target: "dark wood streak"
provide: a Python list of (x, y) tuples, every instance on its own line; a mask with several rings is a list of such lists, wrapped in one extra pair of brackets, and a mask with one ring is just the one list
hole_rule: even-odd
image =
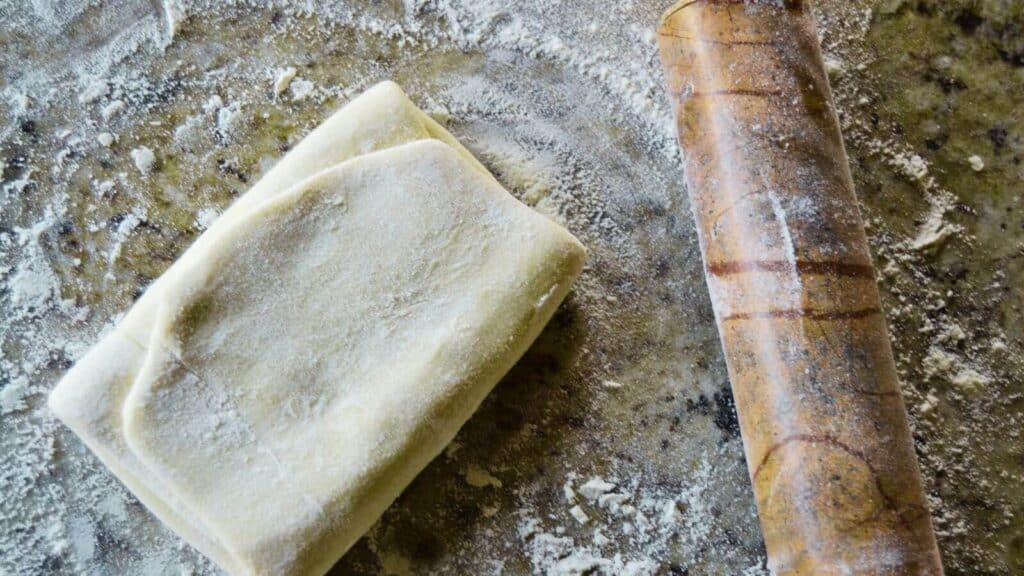
[[(686, 2), (667, 13), (662, 17), (662, 21), (667, 21), (677, 13), (690, 6), (699, 5), (724, 6), (745, 4), (749, 3), (758, 4), (758, 2), (749, 0), (691, 0), (690, 2)], [(801, 11), (805, 8), (803, 0), (785, 0), (784, 5), (784, 9), (792, 11)], [(775, 7), (769, 3), (768, 7)]]
[(691, 98), (702, 97), (727, 96), (735, 96), (759, 98), (764, 98), (775, 97), (783, 95), (783, 91), (773, 90), (761, 90), (753, 89), (735, 88), (733, 89), (723, 89), (707, 91), (695, 91), (691, 94)]
[(705, 43), (728, 46), (775, 46), (776, 42), (770, 41), (742, 40), (727, 41), (708, 38), (685, 36), (680, 34), (672, 33), (665, 31), (659, 31), (658, 36), (671, 37), (696, 42)]
[[(868, 264), (834, 261), (819, 261), (797, 260), (794, 265), (798, 273), (809, 274), (874, 279), (874, 270), (872, 265)], [(794, 264), (786, 260), (752, 260), (742, 261), (709, 262), (705, 269), (714, 276), (727, 276), (736, 274), (756, 272), (789, 273), (793, 271)]]
[(740, 312), (724, 317), (722, 321), (764, 319), (806, 319), (818, 321), (831, 321), (860, 319), (881, 314), (880, 308), (875, 307), (856, 310), (842, 310), (820, 311), (808, 308), (781, 309), (764, 311)]
[(896, 397), (900, 396), (900, 391), (870, 391), (857, 388), (849, 388), (848, 391), (858, 394), (866, 396), (883, 397)]
[(801, 434), (793, 434), (782, 439), (769, 447), (756, 468), (752, 476), (752, 480), (756, 481), (766, 465), (771, 456), (780, 449), (785, 447), (790, 444), (798, 442), (807, 443), (822, 443), (841, 450), (860, 460), (865, 463), (869, 470), (874, 474), (874, 467), (862, 452), (853, 448), (831, 436), (825, 435)]
[[(900, 524), (909, 532), (913, 532), (912, 524), (929, 512), (919, 506), (913, 505), (902, 508), (894, 498), (885, 491), (881, 477), (875, 467), (863, 452), (854, 448), (830, 435), (798, 434), (793, 434), (782, 439), (770, 446), (766, 451), (752, 475), (752, 479), (755, 483), (771, 457), (775, 452), (793, 443), (818, 443), (830, 446), (846, 453), (863, 463), (873, 478), (876, 489), (883, 500), (884, 506), (893, 512)], [(878, 515), (876, 514), (864, 521), (874, 521)], [(909, 519), (904, 515), (911, 513)]]

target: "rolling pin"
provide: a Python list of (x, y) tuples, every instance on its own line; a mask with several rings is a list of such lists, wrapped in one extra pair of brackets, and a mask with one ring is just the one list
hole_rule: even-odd
[(942, 568), (914, 452), (868, 246), (813, 20), (806, 2), (796, 0), (682, 0), (665, 13), (659, 27), (658, 42), (683, 153), (685, 181), (697, 226), (706, 276), (740, 422), (744, 447), (771, 569), (778, 575), (942, 575)]

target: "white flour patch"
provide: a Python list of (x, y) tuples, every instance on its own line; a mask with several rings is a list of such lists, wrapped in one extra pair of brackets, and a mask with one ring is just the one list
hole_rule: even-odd
[(300, 78), (296, 78), (289, 82), (290, 86), (291, 96), (293, 100), (300, 101), (310, 97), (314, 92), (315, 88), (315, 84), (308, 80)]
[(285, 92), (289, 87), (294, 78), (296, 77), (297, 71), (295, 67), (288, 67), (278, 71), (273, 84), (274, 95), (279, 96)]
[(235, 142), (242, 134), (247, 120), (240, 103), (236, 102), (229, 105), (221, 107), (217, 112), (217, 134), (220, 140), (225, 143)]
[(139, 225), (145, 221), (146, 213), (144, 209), (141, 208), (124, 216), (113, 231), (111, 236), (113, 245), (108, 255), (108, 272), (106, 276), (107, 280), (114, 280), (113, 268), (121, 254), (123, 245), (130, 235)]
[(201, 116), (196, 115), (187, 117), (174, 131), (173, 141), (177, 148), (185, 152), (194, 152), (200, 149), (204, 142), (204, 134), (206, 127), (204, 120)]
[(130, 155), (135, 166), (140, 173), (145, 176), (153, 172), (156, 164), (156, 158), (154, 152), (146, 146), (141, 146), (130, 151)]
[(944, 216), (952, 208), (952, 199), (944, 195), (935, 198), (932, 202), (926, 219), (919, 229), (917, 234), (910, 242), (910, 248), (917, 251), (925, 251), (933, 249), (939, 246), (950, 237), (962, 229), (949, 221)]
[(29, 393), (27, 380), (23, 375), (10, 381), (4, 388), (0, 389), (0, 416), (11, 412), (23, 410), (28, 406), (25, 401), (25, 397)]
[(59, 282), (51, 267), (42, 255), (41, 251), (37, 245), (28, 250), (34, 256), (22, 262), (7, 281), (7, 287), (10, 292), (10, 301), (13, 306), (22, 310), (38, 312), (42, 312), (57, 298), (59, 291)]
[[(527, 501), (519, 510), (518, 534), (529, 558), (534, 574), (560, 576), (607, 575), (651, 575), (664, 573), (663, 556), (671, 550), (694, 558), (715, 529), (716, 518), (709, 506), (708, 491), (713, 489), (715, 473), (707, 460), (698, 465), (692, 475), (684, 480), (680, 490), (668, 486), (648, 487), (635, 477), (628, 487), (619, 487), (595, 475), (576, 489), (572, 488), (579, 473), (568, 473), (564, 486), (567, 504), (562, 514), (544, 518), (534, 512)], [(751, 576), (769, 574), (761, 563), (743, 569), (743, 574)], [(571, 505), (577, 492), (587, 499), (585, 503)], [(607, 504), (614, 498), (616, 505)]]
[(209, 207), (201, 209), (197, 214), (196, 219), (196, 224), (200, 229), (204, 230), (210, 227), (216, 220), (220, 216), (221, 212), (215, 208)]

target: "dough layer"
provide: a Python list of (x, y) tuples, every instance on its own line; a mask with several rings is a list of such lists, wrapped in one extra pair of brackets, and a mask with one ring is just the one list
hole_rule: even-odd
[(236, 203), (146, 292), (115, 329), (73, 367), (50, 396), (50, 407), (149, 508), (195, 547), (234, 574), (322, 574), (359, 538), (418, 472), (443, 449), (488, 392), (532, 342), (562, 300), (582, 266), (585, 250), (567, 231), (513, 199), (456, 140), (416, 108), (394, 83), (383, 83), (361, 95), (315, 130)]

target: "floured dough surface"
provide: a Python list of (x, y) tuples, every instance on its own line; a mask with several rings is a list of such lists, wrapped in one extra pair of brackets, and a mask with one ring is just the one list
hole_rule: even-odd
[(244, 196), (159, 279), (112, 332), (75, 367), (51, 395), (51, 407), (160, 518), (228, 571), (243, 574), (320, 574), (327, 570), (444, 446), (545, 325), (582, 266), (584, 250), (568, 232), (516, 201), (448, 134), (418, 111), (394, 84), (386, 83), (368, 91), (322, 125)]

